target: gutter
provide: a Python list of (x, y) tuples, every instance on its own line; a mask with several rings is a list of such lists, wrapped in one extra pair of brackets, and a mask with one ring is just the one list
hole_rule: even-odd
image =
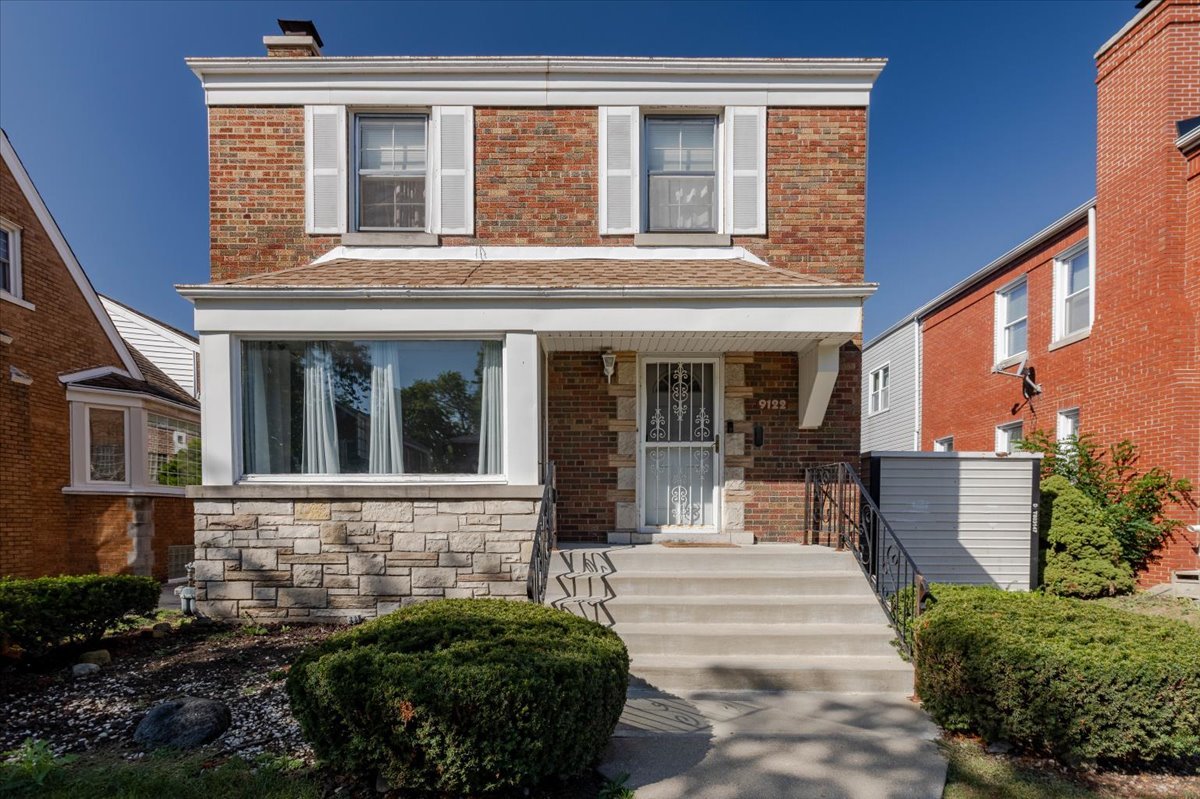
[(705, 299), (822, 299), (847, 298), (866, 299), (878, 289), (878, 283), (865, 283), (839, 286), (796, 286), (792, 285), (730, 288), (680, 287), (648, 288), (626, 287), (585, 288), (461, 287), (431, 288), (373, 287), (313, 287), (280, 285), (267, 287), (217, 286), (210, 284), (183, 284), (174, 286), (178, 293), (190, 301), (201, 299), (339, 299), (370, 300), (374, 299), (441, 300), (510, 300), (527, 299), (542, 300)]
[(1185, 153), (1189, 151), (1200, 144), (1200, 126), (1197, 126), (1187, 133), (1179, 137), (1175, 141), (1175, 146), (1181, 151)]

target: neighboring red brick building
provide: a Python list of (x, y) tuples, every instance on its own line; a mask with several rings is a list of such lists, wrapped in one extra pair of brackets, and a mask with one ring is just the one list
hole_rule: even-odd
[[(867, 105), (883, 61), (854, 59), (326, 58), (314, 29), (308, 36), (267, 37), (268, 58), (190, 59), (205, 88), (209, 132), (212, 284), (180, 288), (195, 303), (205, 374), (205, 485), (198, 491), (198, 540), (214, 542), (202, 571), (207, 599), (225, 613), (258, 607), (291, 615), (341, 615), (421, 595), (477, 595), (506, 589), (491, 577), (474, 586), (480, 551), (524, 568), (547, 463), (556, 464), (558, 532), (561, 539), (626, 541), (677, 538), (743, 542), (801, 536), (804, 466), (857, 456), (861, 303), (875, 288), (863, 282)], [(416, 533), (452, 574), (431, 577), (398, 565), (386, 575), (413, 580), (406, 590), (350, 589), (343, 544), (303, 541), (302, 512), (369, 527), (349, 559)], [(453, 435), (431, 435), (427, 387), (447, 380), (465, 385), (471, 404)], [(267, 499), (280, 502), (235, 523), (297, 532), (295, 542), (263, 537), (233, 557), (219, 526)], [(248, 594), (242, 585), (251, 546), (276, 551), (269, 577)], [(489, 394), (486, 366), (495, 357), (503, 389)], [(387, 499), (387, 509), (365, 510), (375, 496)], [(308, 576), (319, 562), (336, 578)], [(396, 379), (398, 398), (381, 388)], [(269, 517), (292, 512), (290, 524)]]
[[(1162, 466), (1200, 486), (1200, 248), (1200, 215), (1197, 211), (1197, 117), (1200, 113), (1200, 1), (1158, 0), (1142, 4), (1136, 17), (1097, 53), (1098, 80), (1097, 197), (927, 304), (865, 348), (865, 380), (883, 364), (890, 340), (919, 329), (919, 383), (914, 394), (920, 449), (988, 450), (1005, 448), (1013, 437), (1038, 428), (1060, 436), (1080, 430), (1108, 443), (1128, 437), (1140, 447), (1143, 467)], [(1142, 578), (1147, 584), (1168, 581), (1174, 572), (1200, 569), (1200, 535), (1185, 528), (1164, 546)], [(1023, 361), (1034, 368), (1042, 393), (1026, 404), (1019, 380), (995, 373), (998, 367), (1012, 374)], [(891, 392), (903, 392), (914, 370), (890, 369)], [(1200, 521), (1195, 509), (1177, 508), (1172, 511), (1189, 526)], [(870, 428), (863, 446), (889, 448)], [(879, 427), (887, 418), (883, 413), (866, 425)]]
[[(147, 574), (166, 579), (172, 547), (191, 547), (191, 506), (180, 485), (171, 485), (150, 467), (156, 454), (179, 463), (186, 459), (186, 439), (198, 434), (198, 403), (120, 336), (5, 135), (0, 133), (0, 412), (0, 575), (25, 577), (90, 572)], [(156, 441), (162, 431), (182, 437), (183, 447)]]

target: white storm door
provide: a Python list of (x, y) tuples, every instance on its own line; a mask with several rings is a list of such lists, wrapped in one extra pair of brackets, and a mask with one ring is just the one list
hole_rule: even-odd
[(718, 490), (720, 468), (719, 435), (721, 390), (719, 360), (710, 358), (658, 358), (642, 360), (640, 380), (640, 441), (641, 469), (639, 493), (643, 530), (651, 532), (717, 532)]

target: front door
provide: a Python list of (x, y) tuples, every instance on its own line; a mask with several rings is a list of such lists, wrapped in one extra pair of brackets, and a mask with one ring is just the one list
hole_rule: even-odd
[(719, 439), (721, 416), (720, 361), (714, 358), (647, 358), (642, 361), (639, 389), (640, 470), (638, 494), (643, 532), (718, 532), (718, 488), (720, 484), (720, 462)]

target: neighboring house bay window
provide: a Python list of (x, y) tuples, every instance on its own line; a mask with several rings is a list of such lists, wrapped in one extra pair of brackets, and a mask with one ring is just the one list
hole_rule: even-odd
[(125, 409), (92, 407), (88, 411), (88, 481), (99, 483), (127, 483), (126, 462), (126, 413)]
[(242, 342), (242, 395), (243, 471), (248, 474), (352, 475), (499, 474), (502, 470), (502, 344), (498, 341), (462, 340), (298, 340)]
[(647, 191), (649, 208), (649, 231), (654, 232), (673, 232), (677, 231), (712, 232), (717, 231), (717, 118), (712, 116), (676, 116), (672, 117), (647, 117), (646, 124)]
[(427, 223), (427, 116), (361, 116), (357, 118), (357, 169), (358, 229), (366, 231), (424, 231)]
[(200, 425), (194, 422), (148, 412), (146, 429), (147, 473), (149, 482), (159, 485), (170, 486), (198, 485), (201, 481)]

